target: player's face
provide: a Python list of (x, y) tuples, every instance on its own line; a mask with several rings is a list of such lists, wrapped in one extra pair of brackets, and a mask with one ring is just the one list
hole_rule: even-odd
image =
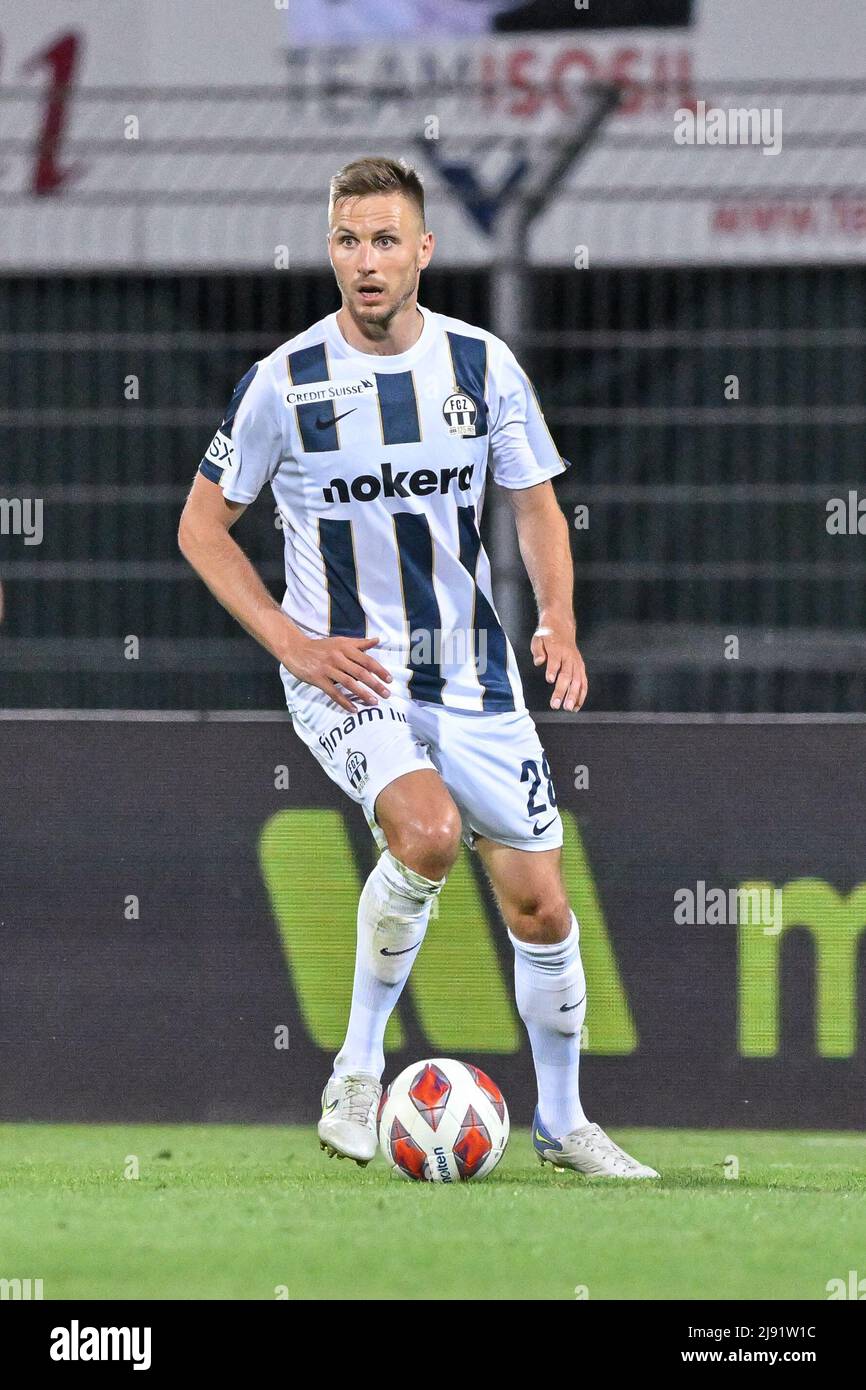
[(355, 320), (364, 326), (386, 328), (403, 306), (413, 303), (417, 292), (419, 272), (428, 264), (432, 254), (433, 234), (423, 230), (419, 214), (414, 204), (402, 194), (371, 194), (341, 200), (333, 207), (328, 239), (330, 258), (344, 303)]

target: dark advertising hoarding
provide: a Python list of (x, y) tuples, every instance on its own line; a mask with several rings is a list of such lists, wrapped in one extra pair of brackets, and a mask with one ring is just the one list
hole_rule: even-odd
[[(351, 986), (357, 896), (376, 852), (360, 810), (344, 801), (293, 733), (289, 720), (136, 720), (126, 715), (113, 720), (0, 720), (0, 892), (2, 1085), (0, 1120), (311, 1122), (346, 1020)], [(866, 724), (632, 723), (553, 718), (540, 722), (566, 826), (564, 874), (580, 925), (590, 995), (581, 1072), (585, 1109), (604, 1125), (860, 1127), (866, 1078), (862, 1019), (866, 862), (862, 798)], [(479, 1063), (501, 1083), (516, 1123), (529, 1122), (534, 1101), (531, 1060), (513, 1000), (511, 951), (477, 862), (463, 849), (389, 1031), (387, 1077), (424, 1055), (453, 1055)]]

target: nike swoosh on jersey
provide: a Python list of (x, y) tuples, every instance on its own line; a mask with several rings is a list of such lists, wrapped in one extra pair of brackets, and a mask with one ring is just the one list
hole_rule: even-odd
[(541, 834), (555, 822), (556, 816), (544, 825), (542, 826), (533, 825), (533, 835), (537, 836)]
[(316, 429), (325, 429), (336, 423), (355, 411), (356, 407), (333, 417), (327, 417), (317, 416), (315, 423)]

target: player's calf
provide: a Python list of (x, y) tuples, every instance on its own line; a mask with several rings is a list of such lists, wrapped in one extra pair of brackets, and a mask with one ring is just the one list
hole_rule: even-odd
[(367, 946), (367, 967), (378, 980), (390, 984), (404, 983), (426, 933), (432, 902), (444, 884), (444, 879), (433, 880), (411, 869), (386, 849), (364, 888), (359, 905), (359, 922), (363, 921), (369, 929), (358, 938)]
[(379, 1079), (384, 1068), (384, 1035), (387, 1021), (397, 1003), (425, 935), (433, 900), (444, 885), (444, 879), (432, 880), (406, 866), (385, 849), (367, 881), (359, 902), (356, 958), (351, 1010), (345, 1042), (335, 1062), (335, 1072), (325, 1089), (319, 1135), (323, 1148), (361, 1163), (369, 1162), (376, 1152), (376, 1111), (381, 1090)]

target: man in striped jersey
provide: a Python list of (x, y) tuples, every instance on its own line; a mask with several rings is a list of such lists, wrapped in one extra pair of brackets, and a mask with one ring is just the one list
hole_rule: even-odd
[[(581, 1109), (578, 1080), (580, 1034), (587, 1004), (577, 925), (560, 874), (562, 827), (547, 758), (525, 704), (514, 654), (494, 607), (489, 562), (478, 532), (488, 474), (508, 492), (540, 616), (530, 649), (552, 685), (551, 708), (580, 709), (588, 687), (576, 644), (568, 529), (549, 480), (565, 471), (529, 381), (505, 343), (484, 330), (417, 306), (419, 277), (434, 252), (418, 175), (402, 162), (372, 157), (349, 164), (330, 181), (328, 248), (343, 306), (257, 362), (240, 381), (194, 483), (180, 523), (180, 549), (218, 599), (278, 661), (295, 730), (332, 779), (361, 807), (382, 853), (360, 896), (354, 989), (346, 1039), (323, 1095), (321, 1146), (363, 1164), (374, 1157), (385, 1029), (424, 936), (433, 903), (464, 842), (480, 854), (514, 946), (517, 1005), (530, 1037), (539, 1094), (532, 1139), (541, 1158), (586, 1174), (630, 1178), (658, 1176), (622, 1151)], [(266, 483), (270, 483), (284, 526), (287, 588), (277, 606), (229, 530)]]

